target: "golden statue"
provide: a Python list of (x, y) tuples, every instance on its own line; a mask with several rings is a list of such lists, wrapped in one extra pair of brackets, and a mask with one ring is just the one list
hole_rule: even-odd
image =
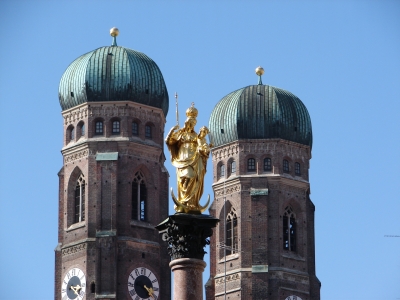
[(182, 129), (177, 125), (172, 127), (165, 140), (171, 155), (172, 164), (176, 169), (177, 176), (178, 198), (176, 198), (171, 187), (171, 195), (175, 204), (175, 210), (179, 212), (196, 214), (200, 214), (206, 210), (210, 200), (210, 196), (208, 194), (208, 200), (205, 206), (201, 206), (199, 202), (204, 190), (204, 178), (206, 171), (207, 160), (210, 152), (210, 147), (205, 138), (209, 131), (207, 127), (203, 126), (198, 135), (194, 130), (197, 120), (198, 111), (194, 106), (193, 102), (191, 107), (187, 109), (186, 114), (187, 118)]

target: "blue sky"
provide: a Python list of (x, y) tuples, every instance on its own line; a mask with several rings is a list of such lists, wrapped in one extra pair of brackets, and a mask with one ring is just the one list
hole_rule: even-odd
[[(117, 44), (146, 53), (158, 64), (164, 76), (171, 99), (166, 131), (175, 124), (173, 93), (179, 92), (181, 112), (194, 101), (200, 112), (197, 127), (208, 124), (208, 119), (215, 104), (224, 96), (234, 90), (258, 82), (253, 70), (259, 65), (265, 68), (264, 83), (285, 89), (297, 95), (308, 108), (313, 126), (314, 141), (310, 171), (311, 197), (316, 207), (316, 273), (322, 284), (321, 299), (400, 299), (400, 238), (387, 238), (383, 235), (400, 235), (400, 198), (399, 193), (400, 153), (400, 1), (124, 1), (20, 1), (2, 0), (0, 4), (0, 26), (3, 31), (0, 50), (0, 128), (2, 135), (0, 151), (0, 299), (53, 299), (54, 249), (57, 243), (58, 172), (62, 166), (62, 121), (58, 99), (58, 83), (65, 69), (78, 56), (99, 47), (112, 44), (108, 29), (116, 25), (120, 30)], [(206, 193), (212, 194), (211, 185), (212, 174), (208, 173)], [(174, 186), (176, 180), (171, 177), (170, 185)], [(175, 171), (168, 165), (171, 176)]]

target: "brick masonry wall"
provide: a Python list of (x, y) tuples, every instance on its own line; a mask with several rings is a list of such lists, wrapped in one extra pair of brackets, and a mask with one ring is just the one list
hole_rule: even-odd
[[(60, 251), (56, 251), (55, 282), (55, 299), (60, 299), (61, 295), (60, 283), (70, 268), (77, 267), (83, 270), (86, 276), (86, 299), (95, 299), (96, 294), (109, 295), (109, 299), (129, 299), (127, 283), (129, 273), (138, 267), (145, 267), (154, 272), (160, 282), (160, 299), (170, 299), (171, 291), (170, 287), (171, 279), (169, 264), (170, 259), (167, 253), (166, 248), (154, 226), (168, 217), (168, 185), (169, 176), (164, 166), (163, 139), (165, 119), (161, 110), (129, 102), (107, 103), (84, 104), (64, 112), (64, 146), (62, 150), (64, 165), (60, 176), (59, 235)], [(139, 171), (144, 175), (147, 191), (147, 221), (132, 220), (131, 211), (132, 187), (134, 176)], [(74, 192), (76, 181), (82, 173), (85, 179), (85, 221), (74, 224)], [(118, 151), (118, 161), (96, 161), (96, 154)], [(105, 129), (104, 136), (94, 136), (94, 122), (99, 119), (103, 120)], [(121, 131), (119, 135), (112, 135), (111, 130), (112, 121), (118, 119), (121, 123)], [(132, 136), (131, 126), (133, 119), (139, 123), (139, 136)], [(152, 126), (152, 139), (145, 138), (144, 127), (147, 123)], [(72, 141), (68, 136), (73, 126), (77, 133)], [(78, 128), (85, 123), (85, 134), (80, 137)], [(95, 283), (96, 293), (90, 293), (90, 283)]]
[[(319, 282), (315, 274), (314, 225), (314, 213), (310, 208), (312, 204), (308, 197), (310, 188), (308, 180), (309, 161), (311, 157), (310, 147), (279, 139), (269, 140), (243, 140), (219, 147), (212, 150), (214, 189), (215, 199), (212, 205), (214, 215), (222, 219), (216, 229), (213, 241), (217, 244), (224, 241), (223, 215), (224, 197), (226, 197), (226, 213), (233, 207), (238, 216), (238, 225), (239, 253), (227, 256), (226, 277), (224, 275), (225, 270), (223, 252), (215, 247), (211, 247), (211, 273), (214, 279), (209, 281), (207, 289), (207, 299), (223, 299), (225, 280), (229, 299), (284, 299), (282, 296), (297, 295), (304, 299), (319, 299)], [(283, 215), (288, 205), (295, 211), (297, 231), (296, 235), (297, 247), (295, 252), (283, 250)], [(256, 160), (256, 170), (248, 172), (246, 163), (250, 157)], [(268, 189), (268, 195), (251, 196), (252, 189)], [(264, 160), (271, 157), (272, 171), (264, 171)], [(266, 266), (269, 271), (260, 273), (252, 271), (252, 267)], [(227, 175), (224, 179), (219, 171), (222, 164), (226, 165)], [(283, 172), (283, 159), (289, 160), (289, 172)], [(294, 163), (300, 163), (300, 175), (295, 174)], [(232, 172), (230, 165), (232, 161), (236, 161), (236, 171)], [(231, 274), (237, 274), (238, 278), (233, 280)]]

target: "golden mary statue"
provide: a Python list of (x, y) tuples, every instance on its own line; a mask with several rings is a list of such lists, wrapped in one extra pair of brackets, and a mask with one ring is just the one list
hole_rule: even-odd
[(204, 178), (206, 171), (206, 165), (210, 150), (210, 145), (208, 145), (205, 137), (209, 132), (208, 128), (204, 126), (200, 130), (199, 135), (193, 130), (197, 122), (196, 118), (198, 114), (198, 110), (194, 106), (193, 102), (191, 107), (187, 109), (186, 114), (187, 117), (183, 127), (179, 129), (179, 125), (174, 126), (169, 132), (165, 140), (171, 155), (172, 164), (176, 169), (177, 176), (178, 198), (176, 198), (171, 187), (171, 195), (175, 204), (175, 210), (179, 212), (196, 214), (200, 214), (206, 210), (210, 200), (210, 196), (208, 196), (208, 200), (205, 206), (201, 206), (199, 202), (204, 190)]

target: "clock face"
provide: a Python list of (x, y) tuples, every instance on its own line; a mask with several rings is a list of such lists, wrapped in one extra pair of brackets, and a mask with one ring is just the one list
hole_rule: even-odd
[(62, 284), (61, 291), (62, 300), (70, 300), (74, 299), (77, 300), (81, 300), (85, 297), (86, 284), (86, 280), (84, 272), (78, 268), (74, 268), (70, 270), (65, 276)]
[(298, 296), (292, 295), (288, 297), (284, 300), (301, 300), (303, 299)]
[(144, 267), (140, 267), (133, 270), (130, 274), (128, 278), (128, 290), (129, 294), (133, 300), (139, 300), (146, 299), (157, 300), (159, 295), (159, 284), (158, 280), (155, 275), (152, 271)]

